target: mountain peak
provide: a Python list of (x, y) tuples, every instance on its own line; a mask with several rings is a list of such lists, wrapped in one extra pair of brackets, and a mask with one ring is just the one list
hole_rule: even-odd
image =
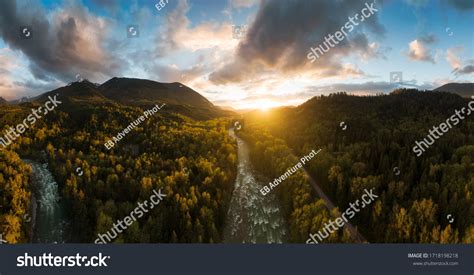
[(433, 90), (436, 91), (441, 91), (453, 93), (458, 95), (462, 97), (469, 98), (474, 95), (474, 83), (448, 83), (446, 84), (441, 86)]
[(56, 89), (38, 96), (35, 100), (42, 101), (48, 100), (48, 96), (53, 96), (57, 94), (61, 100), (72, 101), (79, 101), (94, 102), (108, 100), (97, 90), (97, 84), (95, 84), (86, 79), (70, 83), (68, 85)]
[(85, 87), (83, 86), (92, 87), (96, 87), (100, 85), (101, 84), (93, 83), (87, 79), (80, 79), (80, 80), (73, 82), (72, 82), (65, 86), (73, 86), (80, 87), (78, 86)]
[(226, 115), (229, 113), (215, 106), (203, 96), (189, 87), (179, 82), (167, 83), (162, 83), (151, 80), (143, 79), (119, 77), (114, 77), (101, 84), (94, 84), (86, 79), (68, 84), (68, 85), (43, 94), (34, 99), (37, 101), (44, 101), (48, 100), (48, 96), (53, 96), (57, 94), (60, 99), (70, 103), (91, 103), (102, 104), (108, 102), (114, 102), (125, 105), (140, 106), (144, 106), (165, 103), (169, 111), (183, 114), (198, 119), (208, 119), (220, 115)]
[(215, 106), (204, 97), (192, 89), (178, 82), (168, 83), (162, 83), (151, 80), (131, 78), (115, 77), (100, 85), (98, 88), (105, 97), (123, 103), (145, 104), (159, 102), (174, 105), (186, 105), (203, 108), (215, 108)]

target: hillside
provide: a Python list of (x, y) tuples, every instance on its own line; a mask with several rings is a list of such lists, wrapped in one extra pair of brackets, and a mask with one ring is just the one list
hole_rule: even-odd
[(0, 104), (6, 104), (7, 102), (4, 98), (0, 97)]
[[(370, 243), (447, 243), (470, 242), (474, 231), (472, 206), (474, 202), (471, 195), (474, 190), (474, 172), (472, 164), (474, 157), (474, 120), (472, 115), (461, 120), (431, 144), (420, 157), (412, 151), (416, 143), (427, 137), (434, 125), (439, 125), (452, 117), (455, 111), (467, 106), (468, 100), (447, 92), (423, 92), (401, 89), (389, 95), (366, 97), (350, 96), (343, 93), (313, 98), (295, 108), (279, 108), (268, 113), (252, 112), (245, 117), (245, 127), (241, 133), (251, 145), (252, 161), (257, 170), (271, 179), (283, 173), (289, 167), (274, 159), (282, 158), (281, 148), (288, 146), (296, 156), (303, 156), (312, 150), (323, 149), (316, 158), (304, 167), (342, 211), (348, 204), (358, 199), (365, 189), (373, 189), (379, 199), (353, 218), (354, 224)], [(298, 210), (289, 217), (297, 219), (292, 223), (304, 226), (314, 221), (310, 204)], [(445, 220), (448, 214), (463, 217), (450, 224)], [(296, 240), (304, 241), (301, 235), (295, 234)], [(290, 188), (289, 184), (278, 187), (283, 189)]]
[(100, 85), (98, 88), (105, 97), (124, 104), (135, 104), (155, 102), (165, 103), (171, 105), (186, 105), (195, 107), (212, 109), (215, 106), (205, 98), (195, 91), (184, 85), (179, 83), (161, 83), (149, 80), (126, 78), (119, 78), (115, 77)]
[(474, 83), (449, 83), (435, 89), (433, 90), (436, 91), (443, 91), (457, 94), (463, 97), (469, 98), (474, 95)]
[[(93, 243), (98, 234), (104, 234), (111, 226), (109, 222), (123, 218), (124, 213), (130, 213), (132, 205), (149, 199), (155, 189), (169, 196), (142, 219), (137, 220), (133, 227), (112, 241), (120, 243), (165, 243), (169, 242), (208, 243), (221, 242), (225, 219), (232, 191), (237, 157), (235, 140), (228, 136), (225, 119), (206, 121), (196, 121), (180, 114), (176, 114), (163, 109), (142, 121), (127, 133), (122, 132), (142, 115), (145, 108), (134, 106), (127, 106), (117, 103), (95, 104), (108, 101), (85, 83), (77, 83), (51, 92), (61, 94), (63, 102), (58, 108), (39, 119), (5, 149), (0, 152), (0, 179), (0, 222), (0, 229), (12, 244), (30, 241), (24, 216), (29, 208), (29, 194), (34, 193), (30, 167), (21, 159), (33, 159), (46, 163), (60, 189), (67, 219), (73, 229), (66, 241)], [(18, 125), (35, 108), (39, 107), (46, 94), (34, 101), (0, 108), (0, 129), (6, 130), (9, 125)], [(119, 133), (123, 133), (124, 137), (119, 139), (110, 150), (103, 144), (114, 139)], [(15, 183), (14, 188), (4, 188), (7, 182)], [(77, 175), (78, 166), (83, 170), (84, 175)]]
[(63, 101), (61, 108), (75, 108), (78, 104), (82, 105), (86, 104), (113, 104), (117, 103), (126, 106), (134, 106), (145, 107), (157, 104), (167, 103), (167, 111), (179, 113), (195, 119), (208, 119), (231, 114), (232, 112), (223, 110), (215, 106), (203, 96), (185, 85), (178, 83), (161, 83), (149, 80), (128, 78), (117, 78), (115, 77), (100, 85), (92, 83), (86, 80), (79, 82), (74, 82), (66, 86), (51, 91), (34, 98), (34, 101), (44, 102), (48, 100), (48, 96), (53, 96), (57, 94), (59, 100)]
[(109, 100), (103, 96), (94, 84), (86, 80), (85, 80), (81, 82), (74, 82), (66, 86), (58, 88), (49, 92), (47, 92), (35, 98), (34, 97), (34, 101), (38, 101), (42, 102), (47, 101), (49, 96), (54, 97), (52, 96), (58, 95), (58, 99), (61, 101), (74, 102), (83, 102), (91, 104), (96, 102), (102, 103)]
[(207, 119), (231, 113), (215, 106), (204, 97), (192, 89), (180, 83), (161, 83), (149, 80), (129, 78), (119, 78), (115, 77), (97, 87), (101, 93), (107, 98), (125, 105), (142, 106), (152, 105), (156, 103), (167, 103), (167, 110), (183, 114), (190, 117), (198, 119)]

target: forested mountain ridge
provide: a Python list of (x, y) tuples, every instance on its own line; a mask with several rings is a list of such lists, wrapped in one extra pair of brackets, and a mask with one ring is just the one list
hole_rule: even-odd
[(58, 95), (58, 100), (63, 100), (68, 103), (74, 103), (73, 105), (67, 104), (68, 107), (74, 108), (76, 103), (95, 104), (106, 104), (110, 105), (119, 104), (126, 106), (136, 106), (145, 108), (157, 104), (166, 104), (169, 111), (180, 113), (192, 118), (201, 119), (205, 120), (223, 116), (233, 115), (233, 112), (222, 109), (214, 105), (204, 97), (190, 88), (180, 83), (161, 83), (149, 80), (129, 78), (119, 78), (115, 77), (102, 84), (95, 84), (85, 80), (71, 83), (67, 85), (45, 93), (32, 99), (32, 101), (42, 102), (47, 101), (49, 96)]
[[(281, 174), (281, 169), (272, 168), (268, 163), (268, 155), (279, 152), (279, 145), (266, 141), (272, 136), (282, 139), (299, 157), (314, 149), (321, 148), (321, 153), (305, 167), (342, 211), (359, 197), (365, 188), (374, 188), (381, 198), (354, 217), (354, 223), (369, 242), (390, 243), (406, 242), (413, 243), (472, 243), (474, 239), (474, 148), (474, 117), (467, 117), (441, 137), (419, 158), (411, 151), (416, 141), (424, 138), (432, 127), (439, 124), (467, 105), (469, 101), (453, 94), (440, 92), (421, 92), (414, 90), (398, 90), (389, 95), (366, 97), (349, 96), (343, 93), (316, 97), (295, 108), (281, 108), (269, 113), (253, 112), (245, 117), (244, 135), (254, 136), (254, 160), (258, 169), (272, 178)], [(314, 223), (315, 218), (306, 213), (307, 220), (299, 223)], [(267, 131), (266, 135), (258, 135), (257, 129)], [(447, 215), (457, 217), (451, 223)], [(302, 207), (303, 212), (310, 210)], [(289, 188), (283, 185), (278, 188)]]
[(212, 103), (195, 91), (188, 87), (180, 83), (160, 83), (155, 81), (129, 78), (119, 78), (115, 77), (100, 85), (98, 88), (105, 97), (124, 104), (132, 103), (132, 104), (141, 102), (139, 101), (150, 102), (163, 102), (167, 104), (182, 105), (187, 105), (204, 108), (212, 108), (216, 107)]
[[(59, 186), (74, 233), (72, 242), (94, 242), (98, 234), (105, 234), (117, 220), (129, 214), (137, 202), (147, 200), (154, 190), (162, 188), (167, 197), (159, 206), (135, 223), (114, 241), (121, 242), (221, 242), (223, 225), (235, 178), (237, 157), (235, 141), (227, 135), (227, 119), (197, 121), (167, 109), (167, 105), (136, 127), (109, 151), (103, 144), (129, 125), (146, 111), (149, 106), (126, 106), (101, 96), (91, 83), (80, 81), (48, 95), (60, 94), (57, 99), (64, 102), (40, 119), (6, 148), (0, 147), (0, 232), (4, 232), (10, 243), (28, 242), (29, 225), (24, 214), (29, 212), (29, 202), (32, 185), (31, 168), (18, 157), (45, 161)], [(32, 108), (39, 108), (43, 99), (39, 98), (31, 102), (14, 105), (6, 105), (0, 109), (0, 127), (3, 133), (11, 126), (22, 122), (30, 113)], [(77, 168), (81, 168), (84, 174), (77, 174)]]
[(44, 102), (49, 100), (49, 97), (54, 97), (56, 94), (58, 98), (63, 104), (64, 102), (71, 103), (78, 103), (83, 102), (87, 104), (97, 104), (112, 103), (112, 101), (107, 99), (103, 94), (98, 90), (96, 85), (86, 80), (82, 80), (84, 81), (70, 83), (66, 86), (58, 88), (49, 92), (42, 94), (32, 99), (31, 101), (38, 102)]
[[(466, 106), (469, 101), (451, 93), (398, 90), (388, 95), (365, 97), (350, 96), (343, 93), (312, 98), (300, 106), (280, 108), (264, 113), (258, 111), (246, 114), (243, 129), (237, 133), (248, 143), (253, 166), (269, 181), (281, 175), (301, 157), (314, 149), (323, 151), (304, 166), (339, 208), (329, 213), (324, 202), (317, 197), (304, 173), (298, 171), (273, 190), (279, 199), (289, 232), (287, 241), (301, 243), (348, 207), (348, 203), (359, 198), (364, 189), (374, 189), (379, 198), (350, 220), (370, 243), (472, 243), (474, 239), (474, 204), (472, 196), (474, 189), (474, 124), (472, 116), (465, 119), (440, 138), (418, 159), (412, 151), (413, 144), (427, 135), (429, 129), (453, 115), (455, 110)], [(4, 150), (0, 145), (0, 229), (11, 243), (28, 242), (28, 226), (24, 216), (29, 210), (29, 197), (32, 191), (31, 170), (20, 158), (45, 160), (58, 183), (76, 234), (73, 242), (93, 242), (98, 234), (104, 234), (116, 220), (123, 218), (141, 201), (147, 199), (153, 190), (162, 188), (167, 197), (160, 205), (120, 235), (114, 242), (221, 242), (225, 219), (236, 176), (237, 158), (237, 143), (228, 135), (229, 119), (196, 120), (165, 107), (138, 126), (110, 150), (105, 149), (104, 143), (126, 127), (147, 109), (147, 105), (122, 104), (103, 95), (96, 84), (79, 82), (52, 92), (63, 95), (64, 103), (38, 121)], [(6, 129), (19, 123), (46, 98), (25, 103), (4, 105), (0, 110), (0, 126), (3, 134)], [(325, 242), (353, 242), (347, 231), (339, 230), (328, 237)], [(447, 220), (447, 214), (454, 217), (453, 223)], [(78, 175), (76, 168), (81, 168), (84, 175)]]

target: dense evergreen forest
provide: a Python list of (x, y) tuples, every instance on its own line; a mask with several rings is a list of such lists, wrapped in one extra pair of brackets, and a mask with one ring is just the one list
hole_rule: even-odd
[[(353, 222), (368, 241), (378, 243), (472, 243), (474, 239), (474, 120), (471, 115), (443, 135), (422, 156), (417, 157), (412, 149), (417, 140), (422, 140), (433, 126), (445, 121), (458, 110), (467, 106), (469, 101), (453, 94), (438, 92), (422, 92), (414, 90), (397, 90), (390, 94), (371, 97), (356, 97), (342, 93), (316, 97), (295, 108), (281, 108), (268, 113), (252, 112), (245, 117), (245, 128), (241, 133), (253, 146), (252, 158), (257, 169), (272, 179), (280, 175), (296, 161), (294, 155), (300, 157), (315, 149), (322, 149), (315, 159), (304, 166), (342, 212), (349, 207), (349, 203), (359, 198), (364, 189), (375, 188), (378, 199), (355, 216)], [(302, 241), (304, 237), (319, 230), (320, 211), (316, 210), (317, 202), (311, 203), (310, 191), (297, 174), (276, 189), (283, 202), (292, 230), (292, 241)]]
[[(164, 108), (137, 127), (109, 151), (104, 146), (105, 141), (124, 129), (148, 108), (128, 107), (118, 104), (79, 104), (62, 106), (39, 121), (6, 149), (0, 149), (0, 185), (1, 191), (0, 230), (6, 231), (6, 239), (11, 243), (27, 241), (28, 226), (23, 215), (29, 211), (29, 200), (31, 168), (20, 160), (19, 155), (28, 158), (41, 158), (41, 152), (45, 152), (49, 167), (60, 187), (63, 199), (67, 202), (67, 212), (75, 232), (73, 242), (93, 242), (99, 234), (103, 234), (110, 229), (115, 221), (126, 216), (137, 206), (137, 202), (147, 200), (154, 190), (162, 188), (167, 197), (162, 203), (136, 222), (114, 241), (117, 242), (221, 242), (222, 230), (235, 178), (237, 161), (235, 141), (227, 135), (227, 120), (196, 121), (181, 115), (167, 112)], [(36, 103), (26, 103), (19, 106), (2, 106), (1, 123), (5, 128), (18, 123), (29, 114), (31, 108), (40, 105)], [(79, 167), (84, 172), (81, 176), (76, 172)]]
[[(468, 117), (435, 142), (422, 156), (418, 157), (411, 151), (416, 141), (423, 139), (431, 128), (452, 115), (455, 110), (467, 106), (468, 101), (456, 95), (439, 92), (421, 92), (413, 90), (398, 90), (389, 95), (366, 97), (349, 96), (343, 93), (316, 97), (297, 107), (276, 109), (265, 112), (255, 111), (245, 115), (245, 127), (236, 133), (249, 144), (251, 163), (267, 183), (281, 175), (312, 150), (323, 150), (304, 166), (339, 209), (330, 212), (311, 186), (307, 175), (301, 169), (274, 189), (286, 222), (288, 242), (305, 243), (309, 233), (315, 233), (362, 195), (363, 190), (374, 188), (380, 197), (350, 220), (370, 243), (474, 243), (474, 119)], [(232, 120), (228, 117), (200, 120), (187, 116), (193, 110), (186, 106), (186, 115), (176, 111), (181, 108), (164, 108), (140, 124), (109, 151), (103, 144), (125, 128), (153, 105), (136, 105), (114, 102), (95, 93), (86, 99), (68, 101), (41, 119), (6, 148), (0, 148), (0, 232), (9, 243), (29, 242), (29, 225), (24, 216), (31, 212), (32, 168), (21, 159), (36, 159), (46, 162), (59, 186), (74, 233), (72, 242), (91, 242), (111, 228), (114, 222), (128, 215), (140, 202), (149, 198), (153, 191), (162, 188), (167, 197), (161, 203), (119, 235), (115, 242), (159, 242), (222, 243), (227, 212), (234, 187), (238, 162), (236, 141), (227, 134)], [(40, 102), (0, 106), (0, 128), (4, 130), (21, 122)], [(355, 242), (346, 229), (333, 233), (325, 242)], [(455, 217), (450, 224), (446, 215)], [(344, 131), (341, 122), (348, 126)], [(84, 172), (79, 176), (78, 167)]]
[[(324, 201), (318, 198), (311, 186), (306, 175), (300, 169), (294, 174), (288, 178), (275, 189), (271, 192), (276, 192), (280, 202), (281, 208), (286, 219), (289, 230), (289, 242), (301, 243), (305, 243), (308, 238), (309, 233), (316, 232), (324, 226), (331, 218), (340, 215), (337, 211), (330, 213)], [(255, 123), (249, 123), (239, 135), (251, 145), (251, 159), (254, 167), (258, 171), (267, 179), (266, 183), (283, 174), (291, 167), (295, 165), (299, 160), (292, 152), (283, 140), (274, 137)], [(325, 242), (352, 242), (353, 240), (345, 228), (330, 235)]]

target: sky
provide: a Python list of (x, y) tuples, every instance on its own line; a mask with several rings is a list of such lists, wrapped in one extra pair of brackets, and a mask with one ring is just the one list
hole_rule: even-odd
[[(81, 79), (102, 83), (113, 77), (127, 77), (149, 79), (161, 82), (180, 82), (192, 88), (217, 105), (240, 109), (268, 108), (285, 105), (298, 105), (315, 96), (338, 92), (365, 95), (388, 93), (399, 87), (433, 89), (449, 82), (474, 82), (474, 0), (205, 0), (164, 0), (160, 1), (142, 0), (115, 1), (111, 0), (37, 0), (2, 0), (0, 4), (0, 96), (8, 100), (34, 96)], [(326, 51), (317, 58), (310, 59), (311, 49), (324, 46)], [(329, 47), (325, 39), (345, 29), (343, 38), (339, 37)]]

